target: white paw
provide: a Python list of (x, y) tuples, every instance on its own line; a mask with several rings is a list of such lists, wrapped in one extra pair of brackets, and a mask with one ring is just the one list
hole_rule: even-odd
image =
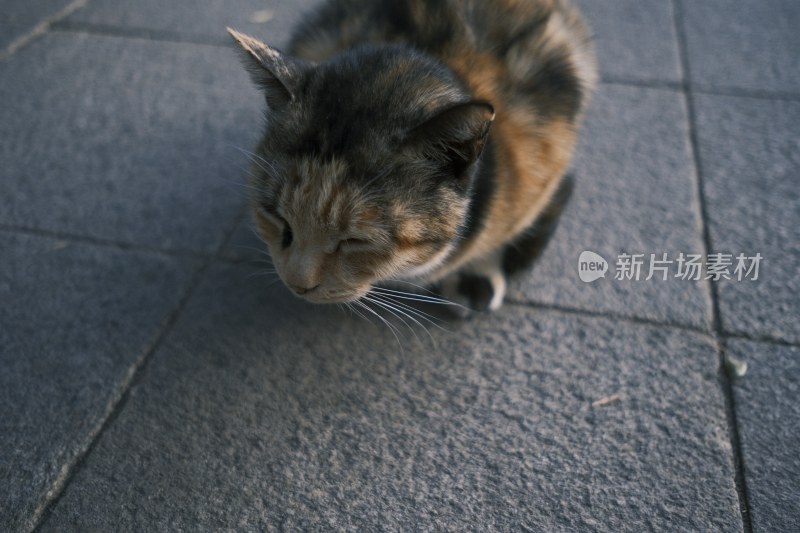
[(489, 309), (496, 312), (502, 305), (505, 297), (507, 286), (505, 275), (497, 269), (488, 278), (491, 284), (493, 290), (493, 294), (489, 304)]

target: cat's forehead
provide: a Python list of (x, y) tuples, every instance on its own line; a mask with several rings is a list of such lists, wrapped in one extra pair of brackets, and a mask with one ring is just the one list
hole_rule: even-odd
[(464, 99), (466, 93), (463, 83), (439, 62), (403, 47), (386, 47), (378, 49), (366, 47), (321, 65), (313, 74), (306, 87), (307, 119), (314, 120), (317, 126), (324, 129), (345, 120), (367, 129), (371, 127), (414, 126), (433, 110)]
[(426, 120), (438, 109), (445, 108), (466, 98), (463, 85), (440, 64), (406, 49), (394, 48), (375, 50), (367, 48), (357, 53), (349, 54), (337, 60), (328, 61), (309, 72), (295, 100), (287, 107), (274, 113), (269, 121), (265, 142), (271, 155), (295, 158), (343, 159), (357, 172), (364, 173), (370, 171), (374, 161), (392, 157), (411, 130)]
[(375, 189), (369, 189), (362, 176), (356, 175), (353, 169), (342, 159), (323, 160), (311, 157), (305, 157), (296, 162), (280, 193), (280, 207), (294, 219), (306, 221), (309, 225), (343, 231), (365, 218), (375, 219), (374, 201), (376, 198)]

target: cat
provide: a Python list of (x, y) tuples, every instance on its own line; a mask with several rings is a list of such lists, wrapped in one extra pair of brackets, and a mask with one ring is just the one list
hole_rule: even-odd
[(443, 296), (481, 310), (501, 307), (510, 273), (528, 264), (537, 251), (538, 221), (556, 218), (565, 187), (564, 178), (576, 142), (577, 130), (597, 77), (590, 33), (578, 11), (566, 0), (328, 0), (296, 28), (286, 53), (228, 27), (247, 70), (266, 98), (266, 132), (254, 152), (252, 212), (256, 228), (267, 246), (279, 276), (295, 294), (315, 303), (355, 302), (386, 280), (409, 280), (435, 287)]

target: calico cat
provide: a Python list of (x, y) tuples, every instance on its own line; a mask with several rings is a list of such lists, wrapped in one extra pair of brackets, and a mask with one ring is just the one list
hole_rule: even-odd
[(267, 244), (278, 274), (290, 289), (312, 302), (352, 302), (367, 295), (373, 286), (389, 279), (416, 280), (437, 285), (448, 298), (468, 301), (473, 308), (499, 309), (503, 301), (508, 271), (526, 259), (525, 249), (537, 235), (536, 219), (549, 216), (548, 209), (563, 180), (576, 140), (577, 128), (597, 75), (589, 32), (577, 10), (564, 0), (329, 0), (297, 28), (286, 53), (228, 28), (255, 83), (264, 91), (267, 107), (265, 134), (255, 150), (252, 207), (256, 227)]

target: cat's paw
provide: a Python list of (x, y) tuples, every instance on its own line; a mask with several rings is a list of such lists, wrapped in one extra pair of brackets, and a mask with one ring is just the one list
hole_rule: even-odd
[(501, 307), (505, 296), (507, 286), (505, 276), (498, 269), (490, 272), (458, 272), (445, 279), (440, 285), (440, 290), (444, 298), (458, 305), (455, 309), (456, 314), (465, 317), (474, 311), (478, 312), (495, 311)]

